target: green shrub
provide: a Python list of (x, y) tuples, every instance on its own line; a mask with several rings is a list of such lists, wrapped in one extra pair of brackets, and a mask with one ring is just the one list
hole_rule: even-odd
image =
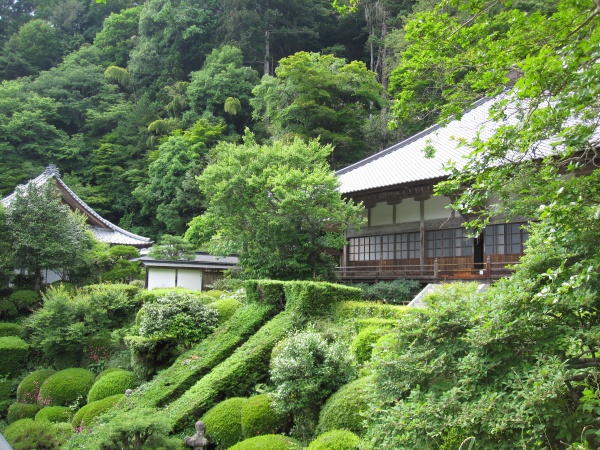
[(245, 283), (246, 297), (248, 302), (262, 303), (275, 306), (281, 311), (285, 308), (286, 301), (284, 289), (286, 282), (282, 281), (268, 280), (250, 280)]
[(117, 367), (112, 367), (102, 371), (96, 376), (95, 381), (96, 382), (97, 382), (107, 374), (119, 371), (123, 371), (125, 370)]
[(394, 327), (398, 325), (399, 322), (398, 319), (373, 318), (372, 318), (362, 318), (353, 320), (354, 328), (357, 334), (364, 329), (370, 326), (378, 326), (382, 328)]
[(244, 438), (254, 437), (258, 435), (277, 434), (288, 431), (291, 425), (291, 416), (275, 409), (272, 405), (272, 398), (267, 394), (262, 394), (256, 396), (250, 397), (247, 402), (242, 406), (241, 417), (242, 434)]
[(230, 447), (230, 450), (299, 450), (303, 448), (297, 441), (289, 437), (282, 435), (264, 435), (251, 438), (238, 443), (232, 447)]
[(149, 337), (137, 336), (127, 336), (123, 339), (125, 344), (131, 351), (131, 364), (136, 377), (142, 380), (150, 380), (158, 371), (171, 365), (179, 347), (179, 341), (174, 337)]
[(159, 298), (167, 295), (178, 294), (185, 294), (191, 296), (201, 303), (206, 304), (212, 303), (215, 299), (206, 292), (200, 292), (200, 291), (183, 288), (177, 287), (179, 288), (157, 288), (150, 291), (146, 290), (141, 291), (137, 295), (142, 304), (155, 301)]
[(28, 375), (22, 380), (17, 389), (17, 401), (23, 403), (31, 403), (29, 404), (37, 403), (40, 388), (45, 380), (56, 372), (51, 369), (42, 369), (33, 372)]
[(9, 379), (4, 379), (0, 378), (0, 401), (8, 400), (12, 398), (14, 398), (14, 384), (13, 380)]
[(370, 319), (374, 318), (397, 319), (403, 316), (410, 308), (405, 306), (389, 305), (379, 303), (359, 301), (346, 301), (336, 304), (334, 312), (334, 318), (339, 321), (351, 319)]
[(21, 335), (21, 328), (18, 324), (14, 323), (10, 323), (0, 322), (0, 337), (15, 336), (20, 337)]
[(176, 430), (180, 430), (193, 423), (193, 418), (200, 416), (216, 403), (219, 399), (227, 395), (232, 396), (246, 396), (254, 385), (267, 380), (268, 374), (268, 364), (271, 352), (275, 344), (284, 337), (293, 324), (293, 319), (290, 314), (280, 313), (251, 337), (228, 358), (201, 379), (178, 399), (169, 405), (167, 411), (172, 420)]
[(94, 383), (88, 394), (87, 399), (88, 403), (96, 401), (117, 394), (124, 394), (127, 389), (134, 389), (137, 385), (134, 373), (127, 371), (115, 371), (107, 374), (98, 381)]
[[(137, 286), (129, 284), (98, 284), (88, 285), (80, 288), (79, 291), (82, 294), (86, 295), (90, 294), (93, 295), (99, 292), (105, 292), (122, 293), (126, 295), (130, 300), (134, 299), (140, 291), (140, 288)], [(138, 303), (135, 300), (134, 303)]]
[(218, 317), (219, 325), (229, 320), (236, 310), (243, 306), (243, 304), (237, 300), (230, 298), (219, 300), (209, 304), (208, 306), (218, 311)]
[(65, 442), (73, 432), (72, 428), (67, 424), (57, 423), (55, 424), (48, 421), (35, 421), (31, 419), (23, 419), (9, 425), (4, 432), (4, 436), (14, 450), (51, 449), (58, 449)]
[(286, 309), (293, 311), (301, 320), (311, 317), (325, 316), (330, 315), (333, 310), (334, 306), (340, 302), (349, 300), (360, 299), (362, 294), (360, 289), (324, 282), (293, 281), (285, 284), (284, 288), (286, 300)]
[(6, 400), (0, 400), (0, 421), (2, 421), (7, 418), (8, 410), (10, 406), (14, 403), (14, 400), (10, 399)]
[(38, 399), (41, 405), (46, 406), (69, 406), (74, 403), (82, 404), (93, 384), (95, 377), (93, 373), (85, 369), (79, 368), (73, 368), (60, 371), (47, 378), (41, 386)]
[(20, 290), (11, 294), (9, 298), (13, 303), (17, 309), (19, 313), (32, 312), (41, 305), (41, 298), (40, 294), (32, 290)]
[(360, 365), (370, 360), (374, 344), (376, 343), (379, 338), (385, 334), (389, 333), (390, 326), (371, 325), (360, 331), (353, 341), (351, 346), (351, 350), (356, 360)]
[(203, 291), (204, 294), (211, 297), (216, 300), (219, 300), (225, 293), (224, 291), (220, 290), (209, 290), (207, 291)]
[(35, 421), (40, 421), (44, 420), (55, 423), (64, 422), (71, 422), (72, 413), (71, 409), (65, 406), (50, 406), (40, 409), (35, 416)]
[(4, 337), (0, 337), (0, 361), (2, 362), (0, 365), (0, 376), (9, 376), (14, 375), (21, 371), (27, 358), (29, 346), (27, 343), (20, 338), (15, 336), (8, 336)]
[(374, 284), (356, 284), (353, 286), (360, 288), (363, 294), (363, 299), (371, 301), (381, 301), (387, 304), (404, 304), (410, 302), (422, 287), (418, 281), (406, 279), (398, 279), (390, 282), (381, 281)]
[(215, 443), (217, 449), (227, 449), (243, 439), (242, 432), (242, 409), (248, 400), (245, 398), (235, 397), (220, 402), (203, 415), (201, 419), (204, 423), (206, 427), (206, 436), (211, 442)]
[(364, 377), (356, 380), (343, 386), (327, 400), (320, 413), (318, 426), (316, 431), (320, 434), (329, 431), (337, 429), (346, 429), (360, 435), (365, 431), (362, 425), (364, 418), (359, 414), (368, 410), (371, 399), (369, 396), (369, 388), (373, 381), (372, 377)]
[(241, 279), (233, 278), (222, 278), (214, 281), (212, 285), (214, 290), (217, 290), (229, 292), (235, 292), (244, 289), (246, 285), (246, 281)]
[(360, 439), (357, 435), (347, 430), (333, 430), (320, 435), (314, 440), (310, 444), (307, 448), (307, 450), (359, 450)]
[(9, 424), (22, 419), (29, 418), (34, 418), (40, 409), (38, 405), (34, 404), (16, 403), (12, 403), (8, 409), (7, 420)]
[(16, 318), (18, 315), (18, 311), (16, 307), (12, 301), (7, 298), (3, 298), (5, 299), (0, 299), (0, 319), (5, 320), (10, 320)]
[(79, 409), (75, 414), (71, 422), (72, 426), (76, 428), (84, 428), (88, 426), (94, 418), (110, 409), (118, 402), (125, 398), (125, 394), (117, 394), (97, 401), (91, 402)]

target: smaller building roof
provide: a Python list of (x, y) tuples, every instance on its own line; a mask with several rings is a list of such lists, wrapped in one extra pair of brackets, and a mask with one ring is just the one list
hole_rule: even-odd
[(210, 255), (209, 253), (203, 252), (196, 252), (193, 260), (159, 260), (146, 256), (139, 258), (143, 266), (147, 267), (164, 268), (193, 269), (224, 270), (235, 267), (238, 263), (238, 257), (233, 255), (222, 257)]

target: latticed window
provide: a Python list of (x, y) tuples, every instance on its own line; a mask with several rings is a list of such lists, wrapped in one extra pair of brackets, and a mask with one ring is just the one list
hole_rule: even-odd
[(349, 239), (349, 253), (350, 261), (363, 261), (403, 259), (420, 258), (420, 240), (419, 233), (404, 233), (402, 234), (395, 234), (354, 238)]
[(522, 254), (524, 250), (526, 241), (529, 235), (528, 231), (522, 228), (523, 223), (513, 223), (507, 224), (488, 225), (485, 230), (485, 254)]
[(396, 234), (396, 259), (416, 259), (420, 258), (420, 233), (405, 233), (401, 234)]
[(381, 250), (380, 245), (380, 236), (367, 236), (369, 237), (351, 238), (349, 251), (350, 261), (368, 261), (380, 259)]
[(443, 258), (454, 257), (471, 256), (473, 252), (473, 239), (466, 237), (464, 229), (450, 229), (448, 230), (442, 230), (430, 231), (426, 233), (427, 249), (427, 258)]

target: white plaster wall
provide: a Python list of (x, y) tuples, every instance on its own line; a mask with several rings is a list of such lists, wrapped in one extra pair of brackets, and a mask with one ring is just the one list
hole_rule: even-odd
[(46, 269), (43, 273), (44, 280), (43, 281), (44, 284), (49, 284), (62, 280), (61, 276), (52, 270), (48, 269)]
[(202, 270), (191, 270), (179, 269), (177, 279), (177, 286), (189, 289), (197, 290), (202, 291)]
[(375, 207), (371, 208), (370, 215), (370, 225), (372, 226), (393, 224), (393, 206), (386, 203), (386, 202), (376, 203)]
[(425, 220), (440, 219), (444, 219), (449, 218), (451, 214), (451, 210), (446, 208), (446, 206), (450, 205), (450, 200), (446, 197), (441, 196), (439, 197), (432, 197), (425, 201)]
[(420, 202), (415, 200), (411, 198), (406, 198), (408, 199), (403, 199), (401, 203), (396, 205), (396, 223), (404, 223), (420, 221)]
[(175, 269), (148, 268), (148, 291), (156, 288), (166, 288), (175, 287)]

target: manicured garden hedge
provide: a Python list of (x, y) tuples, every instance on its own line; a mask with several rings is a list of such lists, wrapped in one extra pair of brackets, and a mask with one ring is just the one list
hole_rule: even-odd
[(272, 400), (268, 394), (263, 394), (250, 397), (247, 402), (242, 406), (241, 417), (242, 434), (244, 438), (254, 437), (258, 435), (276, 434), (288, 431), (291, 426), (291, 418), (288, 414), (282, 413), (274, 409), (272, 405)]
[(18, 402), (10, 405), (8, 409), (7, 417), (7, 421), (9, 424), (22, 419), (29, 418), (34, 418), (39, 410), (40, 410), (40, 406), (36, 404), (32, 404), (18, 403)]
[(360, 289), (347, 286), (323, 282), (293, 282), (286, 283), (284, 288), (286, 299), (286, 310), (294, 311), (295, 315), (304, 318), (326, 316), (331, 314), (335, 305), (341, 302), (360, 299), (362, 294)]
[(370, 360), (374, 344), (376, 343), (379, 338), (385, 334), (389, 333), (391, 326), (371, 325), (360, 331), (353, 341), (351, 346), (351, 350), (356, 360), (360, 364), (364, 364)]
[(44, 420), (55, 423), (64, 422), (70, 423), (71, 421), (72, 413), (71, 409), (65, 406), (51, 406), (40, 409), (35, 416), (35, 421), (40, 421)]
[(118, 394), (124, 394), (127, 389), (133, 390), (137, 385), (134, 373), (129, 371), (114, 371), (107, 374), (94, 383), (88, 394), (87, 399), (88, 403), (103, 399), (104, 398)]
[(242, 430), (242, 409), (249, 399), (238, 397), (232, 397), (219, 403), (213, 407), (200, 418), (204, 422), (206, 429), (206, 436), (210, 442), (215, 443), (218, 450), (227, 449), (243, 439)]
[(384, 318), (385, 319), (395, 319), (399, 318), (411, 309), (405, 306), (390, 305), (372, 302), (358, 301), (344, 301), (337, 304), (334, 311), (334, 317), (336, 320), (359, 319)]
[(28, 354), (29, 345), (19, 337), (13, 336), (7, 336), (5, 337), (0, 337), (0, 376), (14, 376), (22, 370)]
[(333, 430), (320, 435), (314, 440), (310, 444), (307, 448), (307, 450), (359, 450), (360, 439), (357, 435), (347, 430)]
[(119, 371), (123, 371), (125, 370), (117, 367), (111, 367), (100, 372), (96, 377), (95, 382), (98, 382), (101, 378), (110, 373)]
[(301, 450), (302, 446), (295, 440), (289, 437), (282, 435), (265, 435), (255, 437), (242, 441), (230, 448), (230, 450)]
[(262, 303), (265, 304), (275, 306), (280, 310), (284, 309), (286, 304), (285, 299), (284, 287), (286, 282), (282, 281), (268, 280), (250, 280), (246, 282), (246, 298), (248, 302)]
[(23, 403), (37, 403), (40, 388), (44, 381), (57, 371), (50, 369), (42, 369), (33, 372), (28, 375), (22, 380), (17, 389), (17, 401)]
[(213, 308), (218, 311), (218, 316), (219, 324), (222, 324), (229, 320), (238, 309), (244, 305), (237, 300), (230, 298), (218, 300), (212, 303), (208, 304), (208, 306)]
[(13, 384), (12, 380), (8, 379), (0, 379), (0, 401), (11, 399), (13, 395)]
[(41, 305), (41, 298), (40, 294), (32, 290), (20, 290), (15, 292), (10, 295), (9, 299), (15, 306), (20, 313), (30, 313), (36, 309)]
[(84, 428), (88, 426), (94, 418), (112, 408), (116, 403), (125, 398), (125, 394), (117, 394), (88, 404), (84, 406), (75, 413), (71, 422), (72, 426), (76, 428)]
[(45, 420), (37, 421), (28, 418), (14, 422), (5, 429), (4, 436), (14, 450), (49, 449), (57, 449), (72, 435), (73, 430), (70, 424), (62, 423), (53, 423)]
[(19, 337), (21, 336), (21, 328), (18, 324), (14, 323), (12, 323), (0, 322), (0, 337), (14, 336)]
[(94, 383), (95, 377), (93, 373), (85, 369), (79, 368), (73, 368), (60, 371), (52, 375), (44, 381), (40, 389), (39, 398), (40, 405), (49, 406), (69, 406), (75, 402), (85, 399), (89, 391)]

